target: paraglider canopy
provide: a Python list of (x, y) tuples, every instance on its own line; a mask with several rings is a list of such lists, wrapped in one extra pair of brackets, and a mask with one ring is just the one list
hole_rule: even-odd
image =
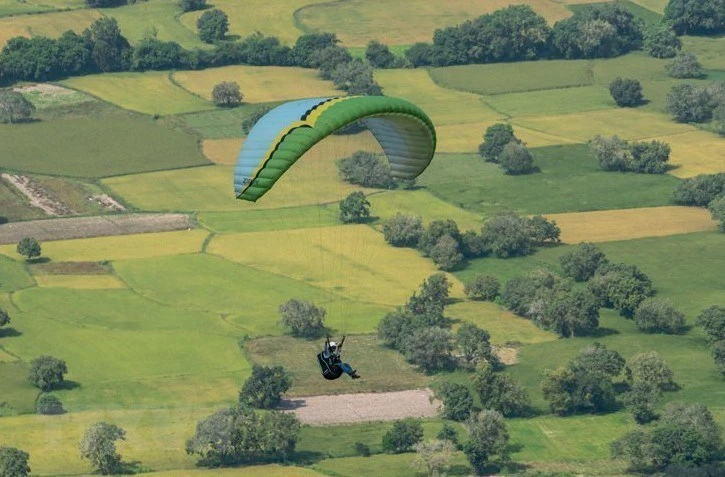
[(418, 107), (403, 99), (381, 96), (350, 96), (350, 97), (305, 99), (285, 103), (271, 110), (259, 120), (251, 130), (239, 154), (234, 173), (235, 194), (237, 198), (254, 202), (270, 190), (278, 179), (313, 146), (336, 131), (356, 121), (361, 121), (378, 141), (390, 164), (392, 177), (400, 179), (413, 179), (424, 171), (432, 159), (436, 145), (435, 129), (429, 117)]

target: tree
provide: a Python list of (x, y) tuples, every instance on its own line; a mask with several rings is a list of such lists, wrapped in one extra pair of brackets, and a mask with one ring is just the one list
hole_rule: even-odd
[(415, 67), (428, 66), (432, 64), (433, 60), (433, 47), (430, 43), (419, 42), (412, 45), (409, 49), (405, 51), (405, 58)]
[(63, 382), (64, 378), (64, 374), (68, 373), (66, 362), (50, 356), (44, 355), (35, 359), (30, 362), (29, 379), (32, 384), (44, 391), (49, 391)]
[[(725, 307), (714, 305), (700, 312), (696, 320), (696, 323), (703, 328), (707, 335), (709, 343), (713, 343), (721, 340), (725, 340)], [(2, 323), (1, 318), (0, 323)]]
[(566, 285), (561, 279), (547, 270), (538, 269), (530, 272), (527, 275), (515, 277), (507, 282), (501, 295), (501, 300), (508, 309), (517, 315), (533, 319), (535, 315), (542, 315), (545, 307), (552, 294), (554, 289)]
[(712, 113), (712, 108), (710, 96), (705, 89), (689, 84), (676, 84), (670, 90), (668, 94), (666, 108), (669, 113), (673, 115), (676, 121), (681, 122), (703, 122), (709, 119)]
[(460, 243), (461, 235), (457, 225), (455, 221), (451, 219), (445, 220), (436, 220), (431, 222), (423, 231), (418, 241), (417, 247), (425, 256), (430, 256), (433, 249), (438, 243), (441, 238), (447, 235), (454, 239), (456, 244)]
[(215, 41), (224, 39), (229, 27), (228, 17), (224, 11), (215, 8), (204, 12), (197, 21), (197, 27), (199, 31), (199, 38), (206, 43), (212, 43)]
[(648, 52), (650, 56), (657, 58), (672, 58), (680, 51), (682, 44), (680, 40), (671, 26), (665, 23), (647, 26), (644, 32), (644, 49)]
[(509, 375), (494, 372), (493, 366), (487, 363), (482, 363), (477, 366), (473, 379), (474, 383), (474, 387), (480, 399), (482, 406), (486, 409), (493, 409), (507, 417), (513, 417), (525, 415), (530, 407), (530, 402), (527, 392)]
[(138, 43), (133, 50), (132, 59), (132, 69), (139, 71), (150, 70), (163, 70), (182, 67), (182, 57), (186, 53), (179, 44), (175, 42), (167, 42), (161, 41), (155, 38), (145, 38)]
[(497, 369), (501, 364), (490, 342), (490, 335), (486, 330), (482, 329), (471, 323), (464, 323), (458, 329), (456, 333), (456, 344), (461, 354), (464, 366), (473, 368), (480, 363), (487, 363)]
[(626, 78), (617, 77), (610, 83), (609, 88), (610, 94), (619, 107), (635, 107), (642, 103), (643, 99), (642, 88), (641, 84), (638, 80)]
[(0, 477), (26, 477), (31, 470), (28, 464), (29, 458), (30, 457), (28, 453), (19, 449), (8, 447), (0, 447)]
[(5, 309), (0, 308), (0, 328), (9, 324), (11, 320), (9, 315)]
[(121, 35), (119, 26), (115, 18), (109, 17), (101, 17), (96, 20), (83, 32), (83, 36), (88, 43), (92, 45), (91, 50), (91, 56), (95, 64), (101, 72), (123, 71), (128, 70), (130, 66), (132, 49), (127, 39)]
[(669, 76), (682, 79), (685, 78), (698, 78), (702, 76), (702, 67), (700, 63), (697, 59), (696, 55), (686, 52), (680, 52), (674, 57), (672, 61), (665, 66), (665, 68)]
[(357, 191), (351, 193), (339, 203), (339, 215), (342, 222), (347, 223), (364, 223), (370, 216), (370, 204), (363, 193), (364, 192)]
[(491, 459), (495, 457), (502, 461), (508, 461), (507, 447), (509, 439), (509, 434), (503, 416), (496, 410), (484, 410), (470, 418), (466, 425), (469, 435), (469, 439), (464, 446), (464, 452), (476, 472), (481, 475)]
[(588, 334), (599, 327), (599, 305), (595, 296), (589, 291), (585, 289), (572, 289), (567, 285), (554, 290), (543, 305), (543, 315), (539, 317), (533, 317), (535, 322), (544, 328), (554, 331), (563, 337), (571, 337)]
[(330, 74), (331, 79), (337, 88), (346, 91), (351, 95), (382, 95), (382, 89), (378, 83), (374, 81), (373, 68), (356, 57), (351, 60), (337, 65)]
[(672, 424), (683, 427), (692, 429), (702, 436), (704, 446), (707, 450), (710, 456), (717, 456), (723, 449), (722, 429), (715, 419), (710, 411), (705, 405), (698, 403), (672, 401), (665, 405), (660, 419), (663, 424)]
[(725, 376), (725, 339), (716, 342), (712, 344), (711, 351), (714, 361), (720, 372), (722, 374)]
[(385, 221), (382, 228), (384, 237), (386, 242), (396, 247), (416, 247), (424, 229), (421, 216), (406, 215), (399, 212), (396, 215)]
[(674, 373), (656, 351), (639, 353), (630, 359), (627, 369), (627, 374), (629, 381), (633, 383), (640, 382), (644, 382), (652, 385), (664, 391), (676, 389), (677, 385), (674, 380)]
[(451, 352), (453, 351), (450, 331), (437, 326), (416, 328), (406, 340), (405, 347), (405, 354), (406, 358), (409, 362), (418, 366), (428, 373), (451, 368), (453, 363)]
[(515, 137), (513, 129), (511, 125), (507, 123), (499, 123), (488, 127), (483, 137), (484, 141), (479, 147), (479, 154), (488, 162), (492, 162), (497, 163), (499, 158), (503, 151), (505, 146), (511, 142), (520, 143), (520, 141)]
[(182, 11), (185, 12), (201, 10), (207, 7), (206, 0), (180, 0), (179, 5)]
[(715, 108), (712, 113), (713, 119), (713, 125), (715, 130), (721, 137), (725, 137), (725, 101), (720, 101), (718, 105)]
[(599, 373), (613, 378), (618, 376), (622, 371), (625, 365), (625, 359), (616, 351), (608, 348), (604, 345), (597, 342), (594, 342), (581, 350), (572, 360), (568, 366), (573, 370), (578, 371)]
[(504, 212), (492, 217), (485, 222), (481, 233), (483, 242), (495, 257), (500, 258), (506, 258), (516, 256), (525, 256), (531, 251), (531, 242), (529, 234), (529, 223), (527, 219), (519, 216), (511, 212)]
[(431, 440), (433, 441), (420, 442), (416, 444), (414, 448), (417, 454), (412, 463), (413, 466), (426, 472), (429, 477), (439, 476), (445, 473), (450, 467), (456, 450), (453, 443), (447, 440)]
[(50, 394), (42, 393), (38, 398), (36, 402), (36, 413), (44, 415), (57, 415), (65, 413), (62, 403), (59, 398), (55, 396)]
[(713, 200), (725, 192), (725, 173), (718, 173), (716, 174), (703, 174), (690, 178), (685, 179), (679, 182), (673, 194), (673, 199), (676, 204), (706, 207)]
[(235, 82), (222, 82), (214, 85), (212, 92), (212, 101), (218, 106), (236, 106), (240, 104), (243, 98), (243, 96), (240, 90), (239, 84)]
[(560, 229), (554, 220), (549, 220), (540, 215), (536, 215), (528, 219), (529, 236), (532, 244), (537, 245), (544, 245), (548, 243), (556, 243), (560, 242)]
[(292, 384), (292, 379), (282, 366), (275, 366), (273, 367), (254, 365), (251, 376), (245, 382), (239, 394), (239, 403), (241, 404), (263, 409), (270, 409), (276, 406), (280, 403), (282, 394), (289, 390)]
[(291, 299), (279, 306), (281, 317), (280, 322), (293, 336), (307, 338), (316, 338), (324, 335), (324, 320), (326, 313), (325, 309), (317, 306), (310, 302), (296, 299)]
[(412, 313), (418, 315), (427, 315), (442, 316), (445, 305), (449, 295), (449, 291), (452, 286), (444, 273), (435, 273), (427, 278), (421, 285), (418, 291), (413, 294), (406, 305), (406, 309)]
[(565, 276), (572, 278), (578, 282), (586, 281), (593, 277), (600, 266), (608, 263), (606, 256), (598, 247), (590, 243), (580, 243), (577, 247), (562, 255), (559, 260)]
[(489, 251), (486, 247), (481, 235), (472, 230), (468, 230), (461, 234), (460, 246), (462, 254), (467, 258), (476, 258), (483, 257), (489, 253)]
[(25, 120), (31, 117), (36, 108), (33, 104), (24, 97), (21, 93), (10, 90), (0, 90), (0, 123), (14, 123)]
[(588, 142), (589, 147), (599, 162), (601, 169), (608, 171), (623, 171), (627, 170), (632, 162), (632, 155), (627, 141), (621, 139), (616, 135), (610, 138), (597, 135)]
[(500, 288), (500, 284), (497, 278), (491, 275), (483, 274), (476, 274), (470, 282), (466, 283), (464, 291), (467, 296), (472, 299), (492, 301), (498, 296)]
[(654, 294), (654, 290), (650, 279), (635, 265), (620, 264), (607, 264), (599, 267), (595, 275), (589, 282), (588, 287), (600, 301), (601, 306), (618, 310), (621, 316), (628, 318), (632, 318), (637, 307), (645, 299)]
[(448, 423), (444, 423), (440, 430), (436, 435), (436, 439), (449, 441), (456, 446), (459, 444), (458, 433), (456, 429)]
[(454, 238), (447, 234), (440, 238), (433, 248), (429, 252), (430, 257), (439, 269), (446, 271), (450, 271), (455, 269), (460, 264), (464, 257), (459, 251), (459, 243)]
[(22, 237), (18, 243), (17, 251), (20, 255), (24, 255), (27, 260), (31, 260), (40, 256), (41, 249), (40, 248), (40, 243), (32, 237)]
[(654, 405), (661, 395), (660, 389), (647, 382), (639, 381), (632, 385), (630, 389), (624, 396), (624, 401), (625, 405), (630, 411), (633, 417), (638, 424), (645, 424), (657, 418), (657, 415), (654, 410)]
[(246, 407), (233, 407), (220, 410), (197, 423), (195, 435), (186, 442), (186, 453), (201, 456), (200, 465), (215, 467), (242, 463), (265, 462), (277, 460), (285, 461), (294, 452), (300, 429), (300, 424), (294, 414), (274, 411), (267, 412), (261, 415)]
[(685, 324), (685, 317), (683, 312), (676, 309), (666, 298), (647, 298), (641, 302), (635, 311), (634, 318), (637, 327), (642, 331), (649, 333), (678, 334), (682, 332)]
[(423, 428), (420, 420), (409, 418), (393, 421), (393, 427), (384, 434), (382, 440), (382, 448), (384, 452), (392, 454), (397, 454), (410, 451), (418, 443), (422, 441), (423, 435)]
[(545, 378), (540, 384), (540, 388), (545, 398), (549, 402), (552, 412), (559, 415), (566, 415), (578, 412), (600, 412), (612, 409), (615, 403), (615, 393), (611, 378), (604, 374), (572, 367), (570, 363), (569, 367), (561, 367), (553, 371), (547, 370), (545, 374)]
[(388, 189), (393, 187), (394, 183), (391, 173), (389, 164), (386, 160), (375, 154), (364, 151), (357, 151), (350, 157), (342, 159), (338, 163), (339, 174), (342, 179), (353, 184), (369, 187)]
[(527, 148), (522, 144), (513, 141), (505, 145), (501, 153), (498, 157), (498, 162), (507, 175), (518, 175), (530, 173), (534, 170), (533, 161), (533, 157)]
[(469, 389), (464, 385), (456, 383), (444, 382), (441, 386), (439, 393), (442, 397), (443, 406), (442, 418), (457, 421), (464, 421), (469, 418), (473, 407), (473, 398)]
[(368, 44), (365, 52), (365, 56), (369, 63), (375, 68), (381, 68), (381, 69), (394, 67), (395, 59), (395, 55), (389, 50), (388, 46), (372, 39)]
[(293, 51), (296, 65), (304, 67), (314, 67), (313, 60), (315, 53), (332, 46), (336, 46), (339, 40), (334, 33), (323, 32), (304, 34), (297, 38)]
[(670, 146), (666, 143), (655, 140), (648, 142), (635, 142), (630, 145), (631, 157), (631, 163), (627, 169), (637, 173), (661, 174), (666, 172), (671, 150)]
[(664, 20), (671, 24), (673, 29), (680, 35), (687, 34), (714, 34), (725, 31), (725, 13), (723, 13), (725, 5), (721, 0), (669, 0), (664, 12)]
[(718, 226), (721, 232), (725, 232), (725, 194), (720, 196), (709, 203), (708, 208), (712, 217), (715, 221), (719, 222)]
[(104, 422), (99, 422), (92, 425), (87, 428), (80, 443), (80, 447), (81, 457), (89, 460), (95, 471), (99, 472), (103, 475), (107, 475), (117, 473), (121, 470), (121, 455), (116, 452), (116, 440), (125, 440), (126, 432), (121, 428), (115, 425)]
[(321, 79), (332, 80), (332, 72), (340, 65), (348, 62), (352, 60), (352, 57), (346, 48), (337, 45), (330, 45), (320, 50), (316, 50), (313, 52), (310, 60), (313, 67), (318, 68)]

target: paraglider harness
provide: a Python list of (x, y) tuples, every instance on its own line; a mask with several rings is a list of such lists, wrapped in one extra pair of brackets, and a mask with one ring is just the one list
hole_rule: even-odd
[[(334, 354), (330, 348), (330, 339), (328, 335), (325, 344), (325, 348), (322, 352), (317, 354), (317, 358), (324, 378), (328, 380), (335, 380), (342, 376), (344, 372), (342, 368), (337, 364), (341, 362), (340, 351), (344, 343), (345, 337), (344, 335)], [(329, 354), (329, 358), (325, 358), (324, 354), (326, 350)]]

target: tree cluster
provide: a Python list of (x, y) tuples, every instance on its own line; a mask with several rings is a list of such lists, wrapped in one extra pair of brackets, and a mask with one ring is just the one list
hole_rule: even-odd
[(276, 461), (286, 461), (295, 449), (300, 429), (300, 423), (293, 414), (273, 411), (260, 414), (248, 408), (239, 406), (220, 410), (197, 423), (195, 435), (186, 442), (186, 453), (200, 457), (200, 465), (212, 467), (245, 463)]
[(423, 435), (423, 428), (420, 420), (411, 418), (406, 418), (401, 420), (397, 420), (393, 422), (393, 427), (384, 434), (382, 438), (382, 448), (385, 453), (396, 454), (412, 451), (415, 445), (422, 441)]
[(725, 32), (725, 2), (722, 0), (669, 0), (664, 12), (664, 21), (668, 23), (679, 35), (715, 34)]
[(292, 386), (292, 378), (282, 366), (278, 366), (270, 367), (266, 366), (254, 365), (251, 376), (246, 380), (239, 393), (239, 403), (244, 406), (248, 406), (261, 409), (271, 409), (278, 405), (281, 401), (281, 395), (287, 391)]
[(430, 257), (440, 269), (448, 271), (456, 268), (466, 259), (484, 257), (490, 255), (500, 258), (527, 255), (533, 247), (559, 242), (560, 230), (554, 221), (550, 221), (541, 216), (537, 216), (529, 218), (521, 217), (511, 212), (506, 212), (495, 216), (486, 221), (480, 233), (471, 230), (461, 233), (453, 219), (432, 221), (428, 226), (424, 226), (420, 217), (398, 213), (383, 224), (384, 239), (391, 245), (399, 247), (415, 247), (425, 256)]
[(599, 301), (600, 306), (617, 310), (624, 318), (632, 318), (638, 306), (647, 298), (653, 295), (655, 291), (648, 276), (641, 271), (636, 265), (629, 265), (621, 263), (607, 263), (598, 268), (595, 274), (588, 283), (588, 288)]
[(17, 448), (1, 446), (0, 449), (0, 477), (24, 477), (28, 476), (31, 470), (28, 463), (30, 457), (28, 453)]
[(525, 275), (512, 278), (506, 284), (501, 295), (501, 301), (509, 310), (518, 315), (530, 319), (541, 328), (553, 331), (563, 337), (572, 337), (592, 333), (599, 325), (599, 303), (594, 294), (585, 288), (573, 287), (573, 280), (562, 278), (546, 270), (536, 270)]
[(637, 173), (660, 174), (666, 172), (671, 149), (668, 144), (657, 140), (637, 142), (631, 142), (621, 139), (616, 135), (610, 138), (597, 135), (589, 141), (589, 147), (599, 162), (601, 169), (608, 171), (633, 172)]
[[(706, 406), (694, 403), (671, 402), (666, 405), (657, 424), (648, 429), (642, 428), (629, 432), (612, 444), (612, 456), (619, 459), (627, 460), (633, 471), (647, 473), (667, 471), (667, 475), (697, 475), (695, 471), (717, 461), (723, 451), (722, 431)], [(706, 475), (722, 475), (714, 472)]]
[(306, 338), (317, 338), (323, 335), (325, 331), (324, 320), (326, 313), (325, 309), (305, 300), (291, 299), (279, 306), (279, 311), (281, 316), (280, 323), (292, 336)]
[(533, 157), (529, 151), (525, 146), (514, 134), (512, 126), (507, 123), (499, 123), (488, 127), (484, 135), (484, 142), (479, 145), (479, 153), (487, 162), (491, 162), (499, 164), (506, 174), (513, 175), (527, 174), (534, 171)]
[(183, 12), (187, 12), (199, 10), (202, 10), (207, 7), (206, 0), (179, 0), (179, 6)]
[(672, 58), (681, 50), (682, 44), (676, 33), (672, 27), (664, 22), (656, 25), (650, 25), (645, 28), (643, 38), (643, 48), (651, 56), (657, 58)]
[(617, 77), (610, 83), (609, 88), (610, 94), (618, 106), (623, 107), (635, 107), (639, 105), (643, 102), (642, 86), (640, 82), (634, 79)]
[(527, 415), (530, 409), (530, 400), (528, 394), (510, 375), (498, 372), (490, 363), (482, 362), (477, 367), (473, 378), (474, 388), (484, 409), (494, 410), (501, 413), (504, 417), (517, 417)]
[(714, 200), (719, 198), (725, 196), (725, 173), (719, 173), (715, 174), (702, 174), (691, 178), (687, 178), (679, 182), (673, 193), (673, 199), (675, 203), (682, 205), (706, 207)]
[(701, 123), (711, 120), (717, 111), (716, 129), (723, 127), (724, 117), (720, 118), (721, 110), (725, 109), (725, 81), (717, 81), (705, 86), (701, 86), (685, 83), (676, 84), (670, 90), (667, 97), (666, 110), (679, 122), (690, 122)]
[(714, 305), (702, 311), (698, 316), (696, 323), (705, 330), (713, 358), (720, 372), (725, 376), (725, 307)]
[(351, 156), (340, 160), (337, 165), (341, 179), (351, 183), (365, 187), (375, 188), (390, 189), (395, 187), (395, 180), (392, 178), (390, 166), (387, 160), (378, 154), (365, 151), (357, 151)]
[(624, 359), (615, 351), (609, 349), (604, 345), (595, 342), (581, 350), (579, 354), (566, 365), (555, 370), (546, 370), (545, 378), (540, 384), (540, 388), (552, 411), (559, 415), (567, 415), (575, 413), (604, 412), (614, 409), (616, 402), (616, 395), (613, 379), (620, 375), (625, 365)]

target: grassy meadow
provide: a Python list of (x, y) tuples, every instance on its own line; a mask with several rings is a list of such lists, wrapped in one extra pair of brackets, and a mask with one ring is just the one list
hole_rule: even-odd
[[(346, 46), (364, 46), (372, 39), (388, 44), (410, 44), (423, 41), (430, 41), (435, 29), (451, 26), (507, 6), (509, 2), (505, 0), (488, 1), (483, 3), (473, 0), (453, 0), (442, 4), (433, 0), (426, 0), (414, 2), (388, 2), (384, 0), (352, 0), (340, 3), (317, 3), (295, 10), (295, 20), (306, 31), (330, 31), (336, 33)], [(542, 15), (552, 24), (572, 14), (565, 6), (546, 0), (526, 0), (517, 3), (529, 4), (537, 13)]]
[[(637, 52), (614, 59), (530, 62), (374, 71), (386, 95), (403, 97), (419, 105), (434, 121), (439, 141), (436, 157), (412, 190), (367, 189), (341, 182), (335, 162), (359, 150), (381, 151), (370, 133), (332, 137), (312, 148), (257, 204), (233, 199), (232, 169), (244, 140), (241, 123), (255, 108), (297, 98), (342, 95), (312, 69), (235, 66), (196, 71), (97, 74), (61, 80), (73, 93), (23, 91), (36, 106), (38, 121), (0, 127), (0, 172), (29, 174), (41, 187), (83, 215), (105, 212), (87, 198), (100, 192), (112, 195), (134, 212), (182, 212), (190, 215), (197, 228), (181, 231), (42, 242), (43, 260), (27, 264), (12, 245), (0, 245), (0, 305), (13, 319), (0, 333), (0, 443), (29, 451), (34, 475), (91, 475), (90, 465), (78, 456), (78, 442), (87, 426), (102, 420), (119, 425), (129, 433), (118, 449), (129, 466), (157, 477), (256, 476), (411, 476), (413, 454), (381, 455), (381, 439), (392, 423), (380, 422), (302, 428), (292, 466), (266, 465), (204, 471), (183, 449), (198, 420), (235, 401), (254, 364), (283, 365), (295, 378), (289, 396), (416, 389), (449, 381), (471, 385), (466, 371), (425, 375), (378, 341), (374, 334), (381, 317), (401, 305), (436, 268), (416, 250), (387, 246), (381, 232), (382, 222), (399, 212), (421, 216), (425, 222), (453, 218), (462, 230), (479, 230), (486, 218), (503, 210), (546, 215), (561, 227), (563, 244), (539, 248), (528, 257), (473, 259), (448, 276), (454, 285), (446, 312), (456, 328), (467, 321), (489, 330), (493, 344), (515, 349), (516, 359), (505, 370), (527, 389), (539, 414), (534, 418), (508, 420), (513, 462), (510, 473), (558, 472), (562, 475), (624, 476), (627, 465), (610, 459), (610, 442), (636, 427), (627, 411), (562, 418), (551, 415), (538, 387), (545, 371), (561, 366), (587, 344), (598, 340), (628, 358), (641, 351), (657, 350), (673, 369), (680, 388), (662, 399), (701, 402), (725, 425), (725, 392), (695, 318), (704, 308), (725, 302), (725, 238), (705, 209), (673, 206), (670, 195), (682, 178), (725, 171), (723, 140), (710, 132), (674, 122), (663, 110), (667, 93), (679, 81), (668, 77), (662, 61)], [(611, 261), (635, 264), (651, 278), (656, 291), (685, 313), (689, 329), (680, 336), (647, 335), (611, 310), (602, 310), (598, 335), (563, 340), (493, 303), (465, 299), (462, 287), (478, 273), (492, 274), (502, 283), (538, 267), (560, 272), (559, 258), (580, 241), (596, 242)], [(230, 18), (229, 40), (256, 32), (277, 36), (290, 47), (303, 32), (332, 31), (359, 57), (369, 40), (384, 41), (399, 55), (415, 41), (430, 41), (435, 30), (508, 5), (506, 1), (277, 0), (213, 0)], [(83, 9), (83, 0), (0, 0), (0, 48), (13, 35), (57, 35), (70, 28), (79, 32), (101, 15), (114, 16), (132, 44), (150, 35), (190, 48), (209, 47), (198, 40), (196, 21), (202, 12), (181, 13), (175, 0), (153, 0), (111, 9)], [(289, 338), (279, 323), (279, 305), (293, 297), (323, 305), (331, 334), (349, 334), (345, 357), (361, 372), (362, 380), (321, 381), (315, 358), (320, 342)], [(670, 143), (672, 169), (662, 175), (603, 172), (584, 143), (597, 134)], [(510, 177), (476, 153), (488, 125), (508, 121), (533, 153), (536, 173)], [(67, 382), (55, 391), (68, 413), (58, 416), (33, 415), (38, 391), (27, 380), (29, 362), (46, 353), (68, 361)], [(683, 37), (684, 49), (696, 53), (712, 79), (725, 72), (725, 38)], [(0, 216), (15, 221), (45, 217), (8, 183), (0, 180)], [(607, 87), (617, 75), (640, 79), (647, 102), (637, 108), (616, 108)], [(371, 203), (372, 219), (364, 225), (341, 224), (338, 201), (360, 189)], [(597, 0), (523, 0), (552, 23)], [(216, 108), (209, 99), (212, 86), (221, 81), (238, 81), (245, 100), (238, 108)], [(666, 0), (633, 0), (624, 6), (647, 22), (659, 21)], [(449, 475), (469, 475), (472, 471), (463, 453), (457, 453)], [(437, 418), (424, 420), (425, 439), (433, 438), (445, 421)], [(357, 456), (355, 442), (368, 444), (372, 457)], [(468, 437), (462, 425), (454, 423), (463, 442)]]

